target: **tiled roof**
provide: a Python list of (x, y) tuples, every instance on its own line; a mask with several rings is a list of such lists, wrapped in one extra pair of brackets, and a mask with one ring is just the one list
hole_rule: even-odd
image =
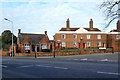
[(79, 29), (80, 28), (62, 28), (58, 31), (75, 31)]
[(83, 28), (86, 29), (88, 31), (97, 31), (101, 32), (102, 31), (97, 28)]
[(29, 43), (33, 42), (31, 43), (33, 44), (39, 44), (40, 40), (42, 40), (42, 39), (45, 35), (46, 39), (48, 37), (44, 34), (32, 34), (26, 33), (22, 33), (19, 35), (20, 45), (22, 41), (26, 39), (28, 39)]

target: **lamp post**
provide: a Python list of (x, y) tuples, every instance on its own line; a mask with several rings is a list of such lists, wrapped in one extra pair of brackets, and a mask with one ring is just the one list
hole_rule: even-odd
[(10, 56), (13, 56), (13, 21), (10, 20), (6, 18), (3, 19), (6, 20), (12, 23), (12, 55)]

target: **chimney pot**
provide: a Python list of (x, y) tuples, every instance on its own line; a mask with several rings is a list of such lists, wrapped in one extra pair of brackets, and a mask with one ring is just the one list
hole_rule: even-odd
[(117, 24), (117, 30), (120, 31), (120, 21), (118, 19)]
[(93, 21), (94, 20), (90, 19), (89, 24), (90, 28), (93, 28)]
[(18, 29), (18, 34), (22, 33), (21, 32), (21, 29)]
[(47, 35), (47, 31), (45, 31), (45, 35)]
[(66, 22), (66, 27), (69, 28), (70, 28), (70, 26), (69, 17)]

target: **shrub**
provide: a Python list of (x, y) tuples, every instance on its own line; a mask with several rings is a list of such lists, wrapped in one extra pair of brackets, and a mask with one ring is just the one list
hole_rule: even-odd
[(16, 53), (21, 53), (21, 51), (20, 50), (16, 50)]
[(40, 51), (45, 52), (52, 52), (52, 50), (48, 49), (43, 49)]

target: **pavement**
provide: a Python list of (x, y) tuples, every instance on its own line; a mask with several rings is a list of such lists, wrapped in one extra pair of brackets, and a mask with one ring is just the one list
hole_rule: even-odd
[(118, 62), (118, 54), (119, 54), (117, 51), (116, 53), (112, 54), (114, 53), (105, 53), (91, 54), (77, 55), (61, 56), (56, 56), (55, 58), (52, 56), (45, 56), (35, 57), (37, 58), (33, 57), (19, 57), (13, 56), (15, 57), (5, 56), (1, 58), (6, 59), (57, 59), (70, 60), (75, 60), (88, 61), (105, 61), (114, 62)]
[(2, 66), (2, 77), (5, 78), (118, 78), (120, 75), (118, 71), (118, 53), (113, 54), (109, 53), (105, 53), (103, 54), (96, 54), (82, 55), (64, 56), (56, 56), (56, 58), (51, 57), (53, 56), (45, 57), (37, 57), (37, 59), (36, 59), (33, 57), (14, 57), (15, 58), (3, 57), (2, 60), (2, 65), (0, 65), (1, 68)]

